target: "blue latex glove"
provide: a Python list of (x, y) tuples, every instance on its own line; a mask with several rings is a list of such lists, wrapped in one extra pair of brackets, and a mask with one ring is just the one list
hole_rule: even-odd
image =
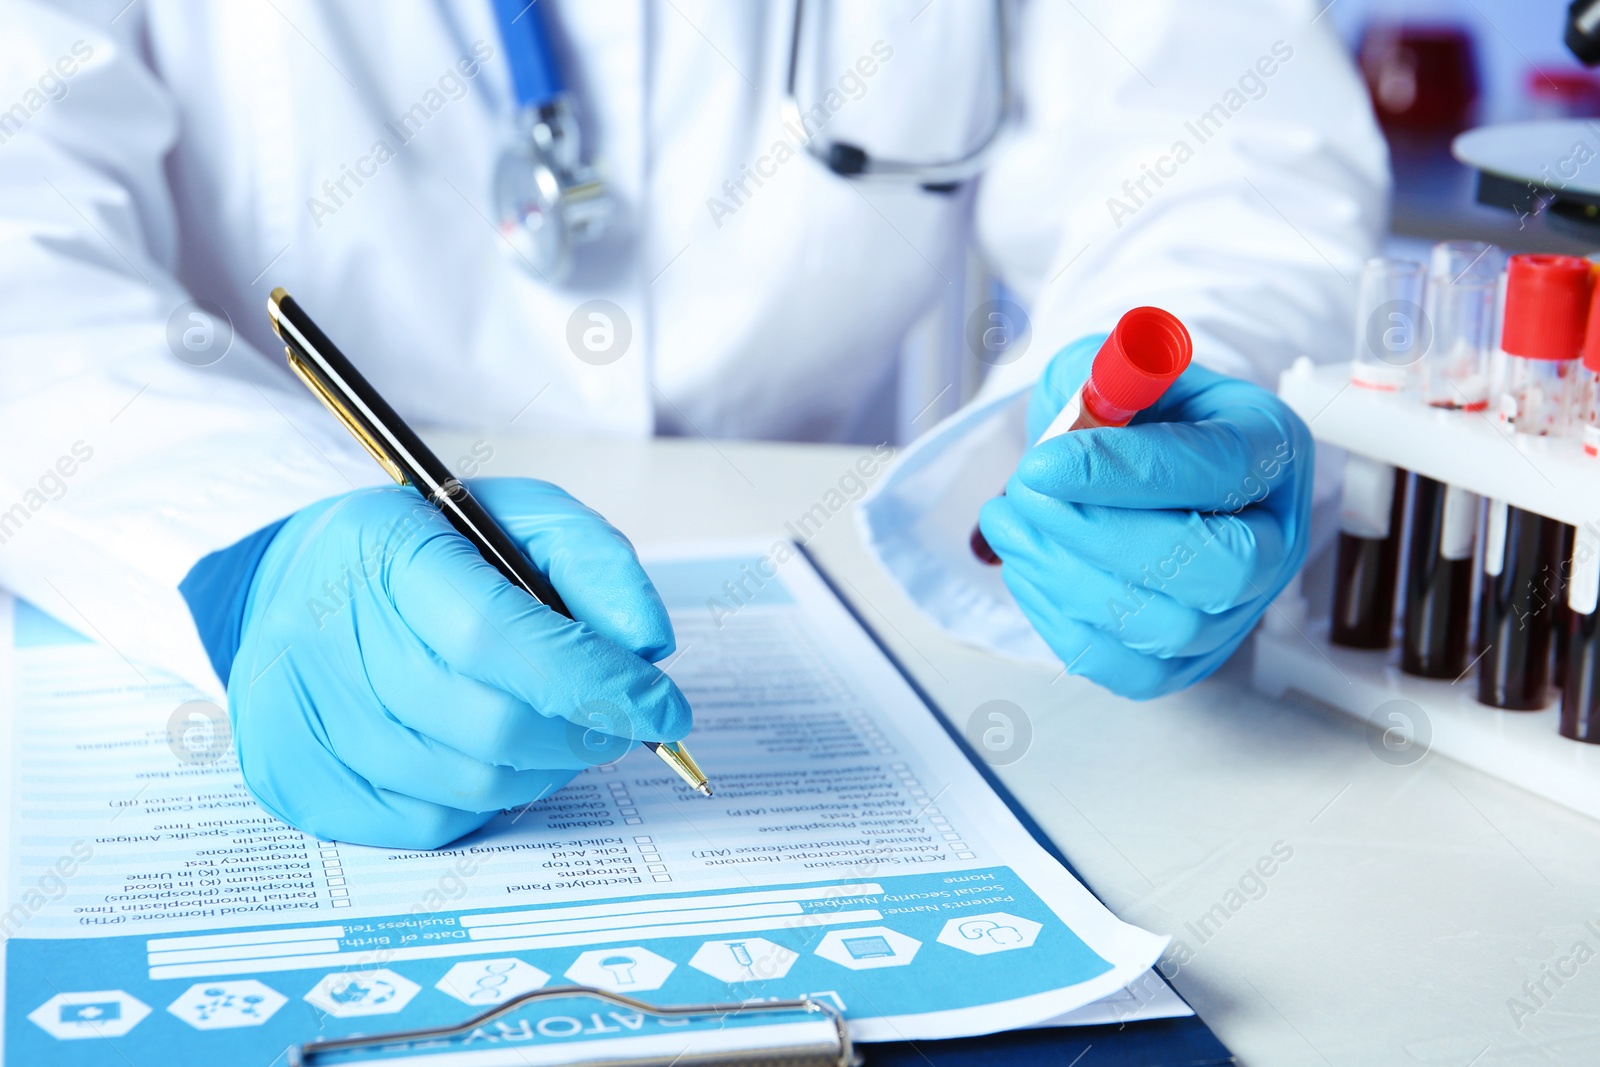
[[(1209, 674), (1232, 653), (1304, 561), (1308, 549), (1314, 443), (1305, 424), (1276, 397), (1258, 386), (1192, 364), (1156, 405), (1137, 416), (1127, 428), (1079, 430), (1039, 444), (1024, 454), (1002, 497), (985, 504), (979, 520), (984, 535), (1003, 561), (1003, 578), (1025, 614), (1072, 673), (1085, 676), (1121, 695), (1143, 699), (1174, 692)], [(1029, 400), (1028, 433), (1035, 440), (1085, 379), (1104, 334), (1076, 341), (1056, 354)]]
[[(435, 848), (479, 827), (501, 810), (524, 806), (563, 786), (580, 769), (624, 755), (633, 741), (682, 739), (692, 715), (683, 695), (651, 662), (669, 655), (675, 644), (667, 612), (623, 535), (554, 485), (523, 479), (494, 479), (471, 482), (472, 491), (550, 579), (577, 620), (563, 618), (508, 582), (410, 488), (365, 489), (305, 508), (272, 531), (201, 561), (182, 586), (221, 674), (227, 678), (229, 708), (244, 778), (254, 796), (275, 816), (319, 837), (388, 847)], [(237, 655), (227, 649), (227, 587), (253, 562), (237, 627)]]

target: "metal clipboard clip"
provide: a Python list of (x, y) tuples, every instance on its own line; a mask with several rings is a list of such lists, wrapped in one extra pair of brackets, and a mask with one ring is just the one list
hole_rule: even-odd
[[(595, 987), (571, 985), (526, 992), (457, 1025), (365, 1036), (313, 1040), (287, 1049), (287, 1067), (332, 1067), (344, 1064), (416, 1062), (429, 1065), (462, 1064), (582, 1067), (857, 1067), (862, 1063), (841, 1013), (829, 1004), (810, 999), (661, 1007)], [(569, 1042), (535, 1037), (535, 1029), (514, 1018), (533, 1002), (580, 998), (599, 1001), (659, 1020), (663, 1028), (654, 1034)], [(770, 1025), (742, 1025), (745, 1016), (771, 1015)], [(776, 1032), (778, 1039), (767, 1045), (757, 1042)], [(787, 1014), (794, 1018), (785, 1026), (776, 1017)], [(693, 1028), (695, 1020), (709, 1022), (713, 1025)]]

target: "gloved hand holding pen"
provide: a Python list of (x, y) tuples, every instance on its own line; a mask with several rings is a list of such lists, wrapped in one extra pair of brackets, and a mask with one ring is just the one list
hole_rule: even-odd
[[(1003, 495), (985, 504), (980, 517), (981, 532), (1003, 561), (1003, 578), (1023, 611), (1068, 669), (1127, 697), (1149, 698), (1178, 690), (1213, 671), (1233, 652), (1304, 561), (1309, 545), (1313, 444), (1308, 428), (1277, 397), (1255, 385), (1192, 364), (1156, 402), (1125, 427), (1080, 430), (1044, 440), (1024, 454)], [(1056, 354), (1030, 397), (1028, 439), (1036, 441), (1085, 379), (1105, 334), (1074, 341)]]
[(364, 489), (317, 504), (198, 563), (182, 587), (219, 675), (227, 680), (230, 712), (245, 782), (262, 805), (288, 823), (326, 838), (388, 847), (435, 848), (481, 826), (501, 810), (526, 805), (561, 787), (584, 767), (621, 757), (636, 741), (681, 739), (690, 729), (691, 710), (675, 684), (652, 664), (674, 650), (668, 614), (626, 539), (596, 514), (556, 487), (526, 478), (473, 481), (471, 491), (551, 581), (574, 617), (566, 619), (507, 582), (443, 516), (409, 488)]

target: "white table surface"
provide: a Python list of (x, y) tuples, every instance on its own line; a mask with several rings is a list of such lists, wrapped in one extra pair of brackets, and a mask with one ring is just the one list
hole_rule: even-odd
[[(1144, 704), (1122, 700), (1085, 681), (998, 660), (948, 638), (921, 616), (863, 550), (851, 515), (840, 512), (808, 544), (818, 561), (946, 715), (961, 726), (984, 701), (1006, 699), (1023, 709), (1035, 732), (1027, 753), (998, 773), (1099, 894), (1124, 919), (1186, 941), (1192, 957), (1176, 969), (1174, 984), (1245, 1065), (1458, 1065), (1600, 1063), (1600, 824), (1433, 754), (1402, 768), (1377, 759), (1358, 723), (1305, 700), (1266, 700), (1248, 688), (1241, 658), (1188, 692)], [(713, 536), (785, 536), (784, 525), (808, 511), (866, 449), (840, 446), (545, 440), (491, 434), (428, 436), (451, 466), (477, 442), (495, 453), (480, 474), (542, 476), (563, 485), (604, 514), (640, 545)], [(1227, 894), (1278, 843), (1293, 853), (1251, 898)], [(1550, 972), (1582, 940), (1586, 961), (1560, 964), (1572, 977), (1547, 979), (1537, 1004), (1522, 987)], [(1220, 903), (1238, 905), (1203, 943), (1187, 928)], [(1532, 1012), (1514, 1020), (1510, 998), (1520, 998)]]

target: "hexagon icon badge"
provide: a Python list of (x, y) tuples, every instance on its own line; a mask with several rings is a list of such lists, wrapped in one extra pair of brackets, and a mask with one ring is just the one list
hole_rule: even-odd
[(707, 941), (701, 945), (689, 962), (690, 966), (719, 980), (730, 983), (744, 983), (784, 978), (798, 958), (798, 954), (787, 948), (762, 938), (752, 937), (736, 940)]
[(571, 981), (625, 994), (660, 989), (677, 965), (643, 947), (630, 946), (587, 951), (581, 954), (563, 975)]
[(66, 1040), (119, 1037), (125, 1035), (151, 1012), (149, 1007), (129, 994), (120, 990), (94, 991), (56, 994), (29, 1014), (29, 1019), (57, 1039)]
[(326, 975), (302, 999), (333, 1017), (343, 1018), (397, 1013), (405, 1007), (421, 988), (416, 983), (390, 970), (382, 968), (370, 971), (340, 972)]
[(494, 1006), (524, 993), (541, 988), (550, 979), (547, 973), (517, 958), (500, 958), (459, 963), (451, 967), (434, 987), (469, 1006)]
[(1040, 923), (1003, 912), (996, 912), (948, 920), (937, 939), (939, 943), (976, 955), (983, 955), (1031, 947), (1042, 927)]
[(167, 1011), (196, 1029), (209, 1030), (262, 1025), (288, 1001), (286, 997), (256, 979), (199, 983), (191, 986), (167, 1007)]
[(886, 927), (880, 926), (832, 931), (823, 937), (815, 951), (816, 955), (854, 970), (904, 966), (912, 961), (921, 945), (920, 941)]

